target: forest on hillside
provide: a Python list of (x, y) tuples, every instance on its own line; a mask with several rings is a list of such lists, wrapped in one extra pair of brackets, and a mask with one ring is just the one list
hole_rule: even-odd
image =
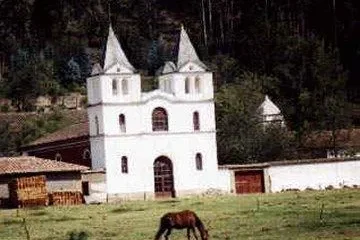
[[(359, 121), (353, 118), (353, 107), (360, 103), (360, 2), (356, 0), (176, 0), (62, 0), (55, 1), (36, 0), (0, 0), (0, 98), (9, 98), (18, 111), (31, 111), (33, 100), (40, 95), (58, 96), (70, 91), (84, 92), (85, 79), (89, 76), (93, 63), (101, 62), (110, 21), (129, 60), (142, 74), (153, 77), (151, 85), (156, 86), (155, 71), (166, 61), (175, 59), (180, 24), (184, 25), (200, 57), (214, 73), (215, 83), (218, 138), (220, 153), (226, 161), (255, 161), (260, 158), (267, 159), (285, 158), (284, 149), (294, 149), (288, 145), (302, 146), (304, 136), (315, 130), (329, 130), (334, 132), (339, 129), (351, 127)], [(281, 108), (294, 139), (288, 140), (287, 134), (273, 129), (265, 134), (256, 127), (257, 120), (253, 115), (266, 93)], [(271, 143), (276, 143), (270, 152), (266, 147)]]

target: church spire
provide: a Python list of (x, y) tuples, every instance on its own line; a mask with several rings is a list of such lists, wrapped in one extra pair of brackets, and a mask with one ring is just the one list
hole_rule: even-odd
[(109, 32), (107, 41), (105, 57), (104, 63), (104, 67), (103, 67), (105, 71), (107, 70), (115, 64), (117, 64), (117, 63), (121, 66), (126, 68), (132, 71), (134, 71), (134, 67), (131, 65), (122, 49), (120, 44), (113, 31), (111, 24), (110, 24), (109, 28)]
[(192, 62), (197, 64), (205, 69), (206, 69), (206, 67), (200, 60), (190, 40), (188, 35), (185, 30), (182, 24), (181, 23), (181, 28), (179, 46), (177, 63), (177, 67), (180, 68), (185, 64), (189, 62)]

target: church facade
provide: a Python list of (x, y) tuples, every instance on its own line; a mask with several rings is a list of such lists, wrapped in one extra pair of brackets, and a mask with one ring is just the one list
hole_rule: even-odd
[(200, 193), (212, 188), (229, 191), (230, 186), (228, 173), (218, 169), (216, 140), (216, 131), (212, 73), (207, 68), (199, 59), (184, 28), (181, 28), (177, 63), (166, 62), (159, 72), (159, 88), (150, 92), (142, 92), (140, 76), (128, 60), (114, 32), (110, 26), (103, 68), (98, 64), (94, 66), (92, 76), (87, 79), (89, 133), (90, 137), (92, 169), (104, 169), (106, 173), (105, 182), (100, 188), (110, 198), (139, 198), (174, 197)]

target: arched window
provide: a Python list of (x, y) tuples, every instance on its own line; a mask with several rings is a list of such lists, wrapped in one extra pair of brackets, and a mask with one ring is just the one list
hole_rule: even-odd
[(119, 117), (119, 121), (120, 131), (121, 133), (125, 133), (126, 131), (126, 123), (125, 116), (124, 114), (120, 114)]
[(201, 78), (197, 77), (195, 79), (195, 91), (196, 93), (200, 93), (201, 91), (200, 86), (201, 88), (200, 83), (200, 79)]
[(128, 93), (128, 80), (127, 79), (123, 79), (122, 82), (122, 93), (125, 95), (129, 94)]
[(200, 125), (199, 114), (196, 110), (193, 114), (193, 124), (194, 130), (200, 130)]
[(91, 155), (90, 150), (86, 148), (86, 149), (83, 150), (82, 159), (83, 157), (82, 161), (82, 165), (88, 166), (91, 165)]
[(186, 76), (185, 83), (185, 92), (186, 94), (190, 92), (190, 79), (187, 77)]
[(112, 81), (112, 91), (113, 95), (117, 95), (118, 94), (118, 90), (117, 81), (118, 80), (114, 79)]
[(55, 158), (56, 161), (62, 161), (62, 157), (60, 153), (56, 153)]
[(195, 161), (196, 159), (196, 169), (198, 170), (202, 170), (203, 168), (202, 160), (202, 156), (201, 153), (197, 153), (196, 156)]
[(96, 135), (99, 135), (99, 131), (100, 133), (99, 128), (99, 121), (97, 116), (95, 116), (95, 127)]
[(123, 156), (121, 159), (121, 172), (124, 173), (128, 173), (128, 160), (126, 156)]
[(89, 150), (90, 149), (84, 149), (82, 157), (83, 157), (83, 160), (89, 160), (91, 158), (91, 154)]
[(153, 110), (152, 117), (152, 127), (153, 131), (168, 131), (168, 117), (165, 109), (163, 108), (158, 107)]

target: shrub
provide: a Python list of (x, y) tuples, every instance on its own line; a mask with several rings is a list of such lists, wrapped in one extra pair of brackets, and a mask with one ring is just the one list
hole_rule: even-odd
[(87, 240), (89, 238), (89, 234), (87, 232), (83, 231), (78, 232), (74, 231), (73, 231), (71, 232), (70, 232), (69, 236), (69, 240)]
[(10, 105), (4, 104), (6, 105), (1, 105), (0, 110), (0, 112), (5, 112), (3, 113), (9, 112), (10, 107), (8, 106)]
[(330, 185), (326, 187), (325, 186), (325, 190), (333, 190), (334, 188), (334, 186)]

